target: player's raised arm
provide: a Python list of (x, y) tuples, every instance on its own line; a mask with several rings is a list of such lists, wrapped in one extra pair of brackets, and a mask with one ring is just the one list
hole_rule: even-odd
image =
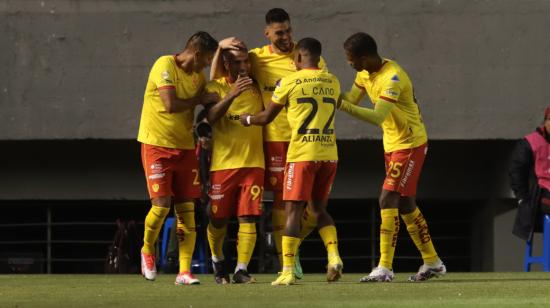
[(227, 76), (227, 71), (224, 66), (223, 62), (222, 51), (227, 49), (232, 50), (246, 49), (247, 48), (244, 42), (235, 37), (228, 37), (228, 38), (221, 40), (218, 45), (218, 48), (215, 53), (213, 58), (212, 63), (210, 70), (210, 80), (212, 80), (226, 76)]
[(390, 111), (395, 107), (395, 103), (390, 102), (380, 99), (376, 103), (374, 109), (362, 107), (347, 101), (344, 97), (339, 104), (339, 109), (346, 112), (352, 116), (359, 119), (370, 123), (374, 125), (380, 126), (384, 121), (390, 113)]
[(262, 126), (266, 125), (273, 121), (278, 114), (283, 108), (285, 106), (277, 103), (271, 102), (263, 111), (255, 115), (245, 114), (240, 115), (240, 119), (241, 123), (245, 126), (253, 125)]

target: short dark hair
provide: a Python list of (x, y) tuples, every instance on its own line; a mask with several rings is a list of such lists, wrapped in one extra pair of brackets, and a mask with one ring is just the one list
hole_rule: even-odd
[(186, 44), (186, 48), (192, 47), (202, 52), (215, 52), (218, 47), (218, 41), (214, 39), (211, 35), (206, 32), (202, 31), (198, 31), (191, 36), (188, 40)]
[(322, 45), (321, 44), (317, 39), (309, 37), (301, 39), (297, 44), (296, 47), (297, 50), (303, 50), (307, 51), (313, 56), (317, 56), (317, 57), (321, 56), (322, 49)]
[(272, 8), (266, 13), (265, 18), (266, 24), (268, 25), (275, 22), (280, 23), (287, 21), (291, 21), (289, 15), (284, 9), (280, 8)]
[(345, 41), (343, 45), (345, 50), (355, 56), (364, 56), (362, 55), (373, 56), (378, 55), (377, 49), (377, 45), (373, 37), (366, 33), (362, 32), (359, 32), (352, 35)]

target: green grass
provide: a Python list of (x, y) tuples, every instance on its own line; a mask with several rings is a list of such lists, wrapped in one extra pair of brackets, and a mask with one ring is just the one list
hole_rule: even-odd
[(536, 272), (532, 273), (449, 273), (445, 277), (422, 283), (406, 283), (407, 274), (398, 274), (393, 283), (358, 284), (359, 274), (346, 274), (340, 283), (330, 284), (324, 283), (324, 276), (319, 274), (309, 274), (296, 285), (285, 287), (269, 285), (275, 275), (255, 275), (259, 282), (251, 285), (237, 285), (217, 286), (210, 275), (198, 275), (202, 283), (198, 286), (173, 286), (174, 275), (165, 274), (159, 276), (156, 282), (148, 282), (136, 275), (0, 275), (0, 307), (157, 307), (277, 307), (281, 308), (292, 307), (310, 308), (321, 307), (458, 307), (518, 307), (522, 306), (541, 307), (550, 305), (550, 273)]

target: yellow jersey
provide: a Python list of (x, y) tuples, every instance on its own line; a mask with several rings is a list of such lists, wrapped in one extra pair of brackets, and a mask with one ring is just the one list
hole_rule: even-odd
[(370, 74), (365, 70), (357, 73), (355, 83), (360, 88), (365, 89), (373, 105), (380, 99), (396, 104), (382, 124), (383, 134), (383, 142), (385, 152), (393, 152), (397, 150), (408, 149), (417, 147), (427, 142), (427, 134), (414, 93), (412, 83), (407, 74), (395, 61), (384, 59), (383, 64), (379, 71)]
[(334, 129), (334, 118), (336, 103), (340, 95), (340, 82), (335, 76), (322, 69), (303, 69), (281, 79), (273, 94), (271, 100), (275, 103), (286, 106), (289, 124), (292, 133), (287, 155), (287, 162), (338, 160), (336, 140)]
[(159, 94), (159, 89), (167, 88), (171, 88), (175, 89), (177, 98), (182, 99), (188, 99), (199, 95), (204, 89), (206, 83), (206, 79), (204, 73), (195, 73), (187, 74), (176, 62), (175, 56), (167, 55), (159, 58), (154, 64), (150, 72), (147, 83), (144, 96), (142, 112), (137, 140), (146, 144), (171, 148), (184, 149), (194, 149), (195, 145), (193, 133), (194, 112), (192, 109), (175, 113), (167, 113)]
[[(263, 110), (263, 106), (259, 90), (254, 87), (243, 92), (234, 99), (226, 113), (217, 122), (212, 125), (213, 130), (212, 135), (212, 148), (211, 171), (230, 169), (255, 167), (264, 168), (264, 157), (263, 148), (262, 127), (258, 126), (252, 126), (246, 127), (241, 124), (239, 115), (246, 113), (255, 114)], [(217, 93), (221, 99), (230, 91), (230, 85), (225, 77), (208, 82), (206, 86), (206, 91), (212, 93)]]
[[(295, 50), (288, 54), (278, 54), (272, 51), (271, 45), (265, 45), (265, 46), (253, 49), (249, 51), (249, 58), (252, 68), (251, 75), (256, 81), (262, 94), (262, 99), (265, 107), (269, 106), (274, 91), (276, 87), (276, 83), (282, 78), (296, 72), (296, 68), (294, 62), (294, 58)], [(281, 110), (280, 114), (269, 124), (264, 127), (264, 137), (265, 141), (283, 141), (288, 142), (291, 137), (291, 132), (287, 118), (286, 110)], [(326, 67), (325, 61), (322, 57), (319, 65), (322, 69)]]

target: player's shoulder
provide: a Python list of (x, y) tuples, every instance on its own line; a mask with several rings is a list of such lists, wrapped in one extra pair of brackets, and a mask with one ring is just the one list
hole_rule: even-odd
[(225, 77), (221, 77), (213, 80), (208, 81), (206, 84), (206, 90), (211, 92), (216, 91), (223, 88), (226, 83)]
[(158, 57), (156, 61), (155, 60), (155, 65), (170, 65), (175, 64), (175, 60), (173, 55), (164, 55), (159, 57)]
[(389, 82), (397, 83), (408, 82), (409, 80), (408, 76), (404, 69), (395, 61), (393, 60), (387, 59), (386, 68), (385, 66), (384, 75), (384, 79)]
[(249, 50), (249, 55), (259, 57), (266, 56), (270, 54), (269, 45), (265, 45), (263, 46), (254, 48)]

